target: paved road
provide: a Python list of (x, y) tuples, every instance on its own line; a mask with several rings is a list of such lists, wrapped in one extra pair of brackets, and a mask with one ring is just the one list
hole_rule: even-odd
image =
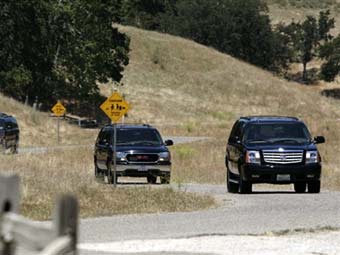
[(127, 215), (83, 220), (80, 226), (80, 247), (84, 248), (81, 254), (104, 254), (86, 251), (87, 244), (108, 243), (116, 241), (137, 240), (192, 238), (211, 236), (246, 235), (250, 234), (255, 235), (273, 232), (297, 229), (316, 229), (325, 228), (340, 229), (340, 192), (323, 191), (319, 194), (295, 194), (288, 185), (278, 191), (277, 186), (255, 186), (255, 193), (250, 195), (228, 194), (224, 185), (200, 185), (188, 184), (181, 188), (189, 191), (213, 194), (220, 202), (220, 207), (213, 209), (188, 213), (175, 213), (140, 215)]

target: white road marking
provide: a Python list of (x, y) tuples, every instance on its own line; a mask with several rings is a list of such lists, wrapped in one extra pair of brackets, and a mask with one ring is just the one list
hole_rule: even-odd
[(296, 255), (317, 254), (322, 254), (333, 255), (340, 254), (340, 231), (332, 232), (306, 233), (301, 233), (283, 236), (238, 236), (234, 235), (222, 236), (206, 236), (189, 238), (177, 239), (147, 240), (139, 240), (121, 241), (102, 243), (84, 243), (78, 245), (79, 249), (94, 252), (119, 253), (117, 254), (132, 253), (159, 253), (163, 252), (174, 253), (200, 253), (221, 255), (228, 254), (235, 254), (246, 255), (250, 254), (257, 255), (269, 255), (274, 254), (281, 255), (292, 254)]

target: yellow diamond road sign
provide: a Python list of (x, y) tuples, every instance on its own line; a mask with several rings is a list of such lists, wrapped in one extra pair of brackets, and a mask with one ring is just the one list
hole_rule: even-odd
[(123, 99), (119, 93), (115, 92), (100, 106), (100, 107), (110, 119), (114, 122), (118, 122), (121, 118), (124, 115), (128, 112), (129, 108), (129, 104)]
[(64, 115), (65, 111), (66, 113), (66, 109), (59, 101), (51, 108), (53, 109), (51, 109), (53, 113), (57, 116), (61, 116)]

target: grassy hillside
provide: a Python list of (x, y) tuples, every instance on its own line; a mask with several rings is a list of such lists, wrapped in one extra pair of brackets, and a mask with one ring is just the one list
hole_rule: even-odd
[(336, 28), (331, 32), (335, 35), (340, 33), (340, 0), (266, 0), (267, 4), (268, 2), (270, 16), (274, 24), (281, 22), (290, 22), (293, 20), (297, 21), (304, 20), (307, 15), (317, 16), (321, 9), (322, 10), (329, 9), (336, 22)]
[[(131, 62), (126, 70), (121, 91), (132, 106), (127, 122), (146, 122), (156, 124), (165, 134), (186, 135), (201, 135), (214, 137), (211, 141), (197, 145), (178, 146), (174, 148), (176, 176), (181, 181), (201, 181), (222, 182), (224, 178), (224, 159), (225, 141), (233, 123), (238, 116), (263, 114), (272, 115), (291, 115), (300, 117), (307, 123), (314, 135), (325, 135), (329, 143), (320, 146), (325, 162), (326, 179), (331, 180), (327, 176), (340, 175), (339, 165), (340, 161), (336, 155), (339, 150), (340, 135), (338, 131), (340, 127), (340, 105), (338, 101), (327, 99), (321, 96), (318, 91), (312, 88), (283, 80), (267, 72), (209, 48), (196, 44), (191, 41), (154, 32), (149, 32), (129, 27), (119, 28), (131, 37)], [(103, 86), (103, 93), (110, 94), (109, 86)]]
[[(44, 145), (52, 145), (57, 144), (57, 119), (49, 117), (50, 113), (43, 113), (38, 111), (34, 111), (31, 107), (26, 106), (12, 99), (6, 97), (0, 94), (0, 111), (12, 115), (16, 117), (20, 128), (20, 147), (28, 147)], [(81, 143), (81, 144), (93, 142), (93, 131), (83, 130), (79, 129), (78, 127), (69, 125), (64, 122), (61, 122), (60, 127), (61, 144), (76, 144)]]

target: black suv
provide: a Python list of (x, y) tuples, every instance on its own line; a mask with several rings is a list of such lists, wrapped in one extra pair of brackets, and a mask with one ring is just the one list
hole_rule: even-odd
[[(147, 178), (148, 183), (155, 184), (159, 175), (161, 184), (170, 183), (171, 167), (171, 156), (167, 146), (173, 145), (173, 141), (169, 140), (163, 141), (159, 132), (153, 127), (149, 125), (128, 125), (120, 124), (116, 126), (117, 137), (116, 144), (116, 176), (144, 177)], [(113, 183), (113, 145), (114, 127), (110, 124), (101, 129), (95, 144), (94, 162), (95, 168), (95, 175), (98, 179), (107, 175), (109, 183)]]
[(325, 142), (325, 138), (321, 136), (317, 136), (313, 140), (305, 124), (299, 119), (292, 117), (260, 116), (253, 116), (249, 117), (241, 117), (233, 126), (228, 142), (226, 150), (227, 184), (228, 192), (252, 193), (252, 183), (290, 184), (294, 183), (294, 190), (299, 193), (305, 192), (307, 185), (309, 193), (320, 193), (321, 158), (316, 146), (316, 144)]
[(18, 146), (19, 142), (19, 128), (16, 119), (12, 116), (8, 115), (4, 113), (0, 113), (0, 140), (1, 150), (6, 153), (6, 152), (17, 153)]

